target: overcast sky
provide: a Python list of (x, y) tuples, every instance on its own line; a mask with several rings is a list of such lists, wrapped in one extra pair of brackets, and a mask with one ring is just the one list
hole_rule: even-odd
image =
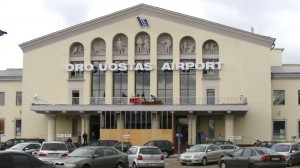
[(11, 68), (23, 68), (23, 53), (18, 45), (31, 40), (77, 24), (121, 10), (142, 3), (189, 15), (236, 28), (248, 31), (253, 27), (255, 33), (276, 38), (276, 48), (284, 48), (283, 57), (283, 63), (288, 64), (300, 64), (300, 0), (24, 0), (7, 0), (0, 3), (0, 29), (9, 33), (0, 37), (0, 70)]

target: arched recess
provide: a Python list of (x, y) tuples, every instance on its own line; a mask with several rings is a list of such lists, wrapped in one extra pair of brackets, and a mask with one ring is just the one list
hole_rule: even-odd
[(105, 56), (106, 54), (106, 45), (105, 41), (101, 38), (96, 38), (92, 41), (91, 48), (91, 56)]
[[(203, 63), (210, 62), (219, 62), (219, 46), (217, 42), (215, 40), (209, 39), (204, 42), (202, 46), (202, 53)], [(217, 64), (215, 64), (215, 68), (204, 69), (203, 72), (203, 77), (208, 78), (218, 78), (219, 76), (219, 69), (217, 68)]]
[(191, 36), (187, 36), (183, 38), (182, 38), (180, 42), (180, 55), (195, 55), (196, 53), (196, 44), (194, 38), (190, 37)]
[(113, 55), (116, 56), (128, 55), (128, 37), (124, 34), (120, 34), (122, 33), (118, 34), (114, 37), (113, 42)]
[(162, 33), (164, 34), (159, 35), (157, 41), (157, 54), (160, 55), (172, 55), (173, 53), (173, 39), (171, 35), (167, 33)]
[(84, 55), (84, 47), (81, 43), (77, 42), (76, 42), (72, 44), (70, 48), (70, 57), (83, 57)]
[(219, 54), (219, 46), (217, 42), (213, 40), (208, 40), (206, 41), (205, 41), (202, 47), (202, 53), (205, 54)]
[(137, 34), (135, 38), (135, 54), (138, 55), (149, 55), (150, 53), (150, 37), (148, 33), (144, 32), (141, 32)]

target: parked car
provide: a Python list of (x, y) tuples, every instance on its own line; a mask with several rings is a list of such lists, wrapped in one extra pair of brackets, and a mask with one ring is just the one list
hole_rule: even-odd
[(195, 145), (188, 149), (187, 150), (187, 151), (179, 155), (179, 161), (182, 165), (191, 164), (202, 164), (203, 166), (210, 162), (216, 162), (225, 155), (224, 151), (220, 149), (217, 145), (213, 144), (198, 144), (200, 145)]
[(0, 151), (0, 167), (3, 168), (57, 168), (53, 165), (46, 164), (46, 163), (41, 161), (35, 157), (29, 154), (23, 152), (15, 151)]
[(273, 144), (272, 149), (281, 154), (287, 157), (286, 158), (287, 165), (291, 167), (293, 165), (299, 164), (300, 162), (300, 147), (298, 143), (278, 143), (274, 145)]
[(165, 167), (165, 163), (164, 156), (162, 152), (159, 147), (153, 146), (133, 146), (127, 151), (129, 163), (129, 167), (137, 168), (140, 167), (148, 167), (163, 168)]
[(70, 152), (69, 151), (67, 146), (65, 142), (55, 141), (52, 141), (48, 142), (43, 142), (41, 147), (39, 151), (38, 152), (38, 158), (43, 161), (51, 163), (55, 160), (63, 158), (68, 156)]
[(218, 140), (216, 141), (205, 141), (205, 144), (213, 144), (220, 145), (229, 144), (233, 144), (233, 142), (231, 141)]
[(41, 143), (45, 141), (45, 139), (37, 138), (13, 138), (15, 139), (10, 139), (4, 142), (1, 146), (1, 150), (9, 149), (11, 147), (19, 143), (28, 142), (32, 142)]
[(100, 167), (107, 168), (127, 168), (128, 166), (128, 155), (111, 147), (101, 146), (87, 146), (76, 149), (75, 151), (74, 151), (67, 157), (56, 160), (53, 164), (59, 167), (63, 167), (82, 168), (96, 168)]
[(263, 147), (244, 147), (246, 148), (242, 148), (238, 149), (228, 156), (226, 156), (220, 159), (217, 165), (221, 168), (264, 168), (268, 167), (273, 168), (285, 168), (286, 166), (286, 157), (280, 154), (269, 148)]
[(10, 148), (5, 150), (6, 151), (20, 151), (30, 154), (32, 154), (32, 152), (37, 151), (40, 149), (41, 145), (40, 143), (35, 143), (28, 142), (24, 143), (19, 143)]
[(240, 149), (240, 147), (236, 145), (230, 144), (222, 144), (224, 145), (219, 145), (219, 146), (225, 153), (227, 155), (231, 154), (232, 152), (238, 149)]
[(175, 152), (175, 148), (171, 141), (167, 140), (151, 140), (153, 141), (149, 141), (143, 145), (146, 146), (155, 146), (159, 148), (160, 148), (160, 150), (164, 153), (164, 157), (167, 158), (171, 155), (173, 155)]
[(91, 146), (105, 146), (114, 147), (114, 145), (118, 142), (120, 141), (114, 140), (97, 140), (99, 141), (95, 141), (91, 143)]
[(114, 146), (115, 148), (121, 151), (126, 153), (129, 148), (132, 147), (132, 143), (130, 142), (117, 142)]
[(69, 153), (73, 152), (76, 148), (77, 149), (76, 145), (71, 142), (65, 142), (65, 143), (67, 146)]
[(254, 146), (261, 147), (265, 147), (270, 148), (274, 145), (278, 143), (282, 143), (282, 141), (260, 141), (262, 142), (255, 143)]

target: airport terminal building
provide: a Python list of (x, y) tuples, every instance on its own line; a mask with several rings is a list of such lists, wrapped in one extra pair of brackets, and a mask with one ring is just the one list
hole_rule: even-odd
[(15, 137), (40, 137), (49, 140), (61, 140), (61, 136), (71, 135), (73, 142), (80, 142), (80, 136), (85, 132), (91, 137), (92, 132), (100, 139), (130, 140), (134, 145), (141, 145), (152, 139), (166, 139), (176, 143), (177, 136), (181, 136), (181, 142), (191, 145), (199, 143), (199, 133), (204, 132), (209, 139), (231, 139), (236, 136), (237, 143), (253, 143), (256, 139), (290, 141), (294, 135), (299, 140), (300, 126), (300, 115), (298, 114), (300, 101), (300, 66), (282, 65), (282, 49), (275, 48), (275, 38), (264, 36), (160, 8), (143, 4), (135, 6), (67, 28), (33, 40), (20, 44), (24, 56), (23, 70), (0, 70), (0, 132), (3, 140)]

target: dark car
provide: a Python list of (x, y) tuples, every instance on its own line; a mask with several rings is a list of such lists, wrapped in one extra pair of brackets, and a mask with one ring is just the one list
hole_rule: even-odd
[(97, 140), (99, 141), (95, 141), (91, 143), (91, 146), (105, 146), (114, 147), (114, 145), (118, 142), (120, 141), (114, 140)]
[(280, 141), (261, 141), (263, 142), (258, 142), (254, 144), (254, 146), (261, 147), (265, 147), (270, 148), (274, 145), (278, 143), (283, 143)]
[(286, 156), (287, 164), (289, 166), (295, 165), (300, 163), (300, 147), (298, 143), (278, 143), (274, 145), (273, 144), (272, 149), (281, 154), (285, 156)]
[(35, 151), (38, 151), (40, 149), (41, 145), (40, 143), (24, 142), (26, 143), (19, 143), (10, 148), (5, 150), (6, 151), (21, 151), (26, 153), (31, 154)]
[(151, 140), (153, 141), (149, 141), (143, 145), (146, 146), (155, 146), (159, 148), (160, 148), (160, 150), (164, 153), (164, 157), (167, 158), (171, 155), (173, 155), (175, 151), (175, 148), (171, 141), (167, 140)]
[(269, 148), (263, 147), (244, 147), (246, 148), (242, 148), (238, 149), (228, 156), (223, 157), (219, 160), (218, 164), (220, 168), (264, 168), (268, 167), (273, 168), (285, 168), (286, 166), (286, 157)]
[(231, 153), (240, 148), (239, 146), (231, 144), (226, 144), (222, 145), (219, 145), (220, 148), (224, 151), (226, 155), (230, 155)]
[(29, 154), (23, 152), (9, 151), (0, 151), (0, 167), (3, 168), (44, 168), (56, 168), (55, 166), (47, 164), (47, 163), (41, 161), (35, 157)]
[(74, 151), (67, 157), (54, 161), (54, 163), (53, 164), (59, 167), (63, 167), (82, 168), (100, 168), (104, 167), (111, 168), (127, 168), (128, 166), (128, 156), (127, 154), (115, 149), (111, 147), (103, 146), (86, 146), (77, 149)]
[(1, 145), (1, 150), (9, 149), (11, 147), (19, 143), (30, 142), (34, 142), (42, 144), (43, 141), (44, 143), (45, 139), (37, 138), (13, 138), (15, 139), (10, 139), (5, 142)]
[(127, 151), (131, 146), (132, 148), (132, 143), (130, 142), (117, 142), (114, 146), (115, 148), (123, 152), (127, 152)]

